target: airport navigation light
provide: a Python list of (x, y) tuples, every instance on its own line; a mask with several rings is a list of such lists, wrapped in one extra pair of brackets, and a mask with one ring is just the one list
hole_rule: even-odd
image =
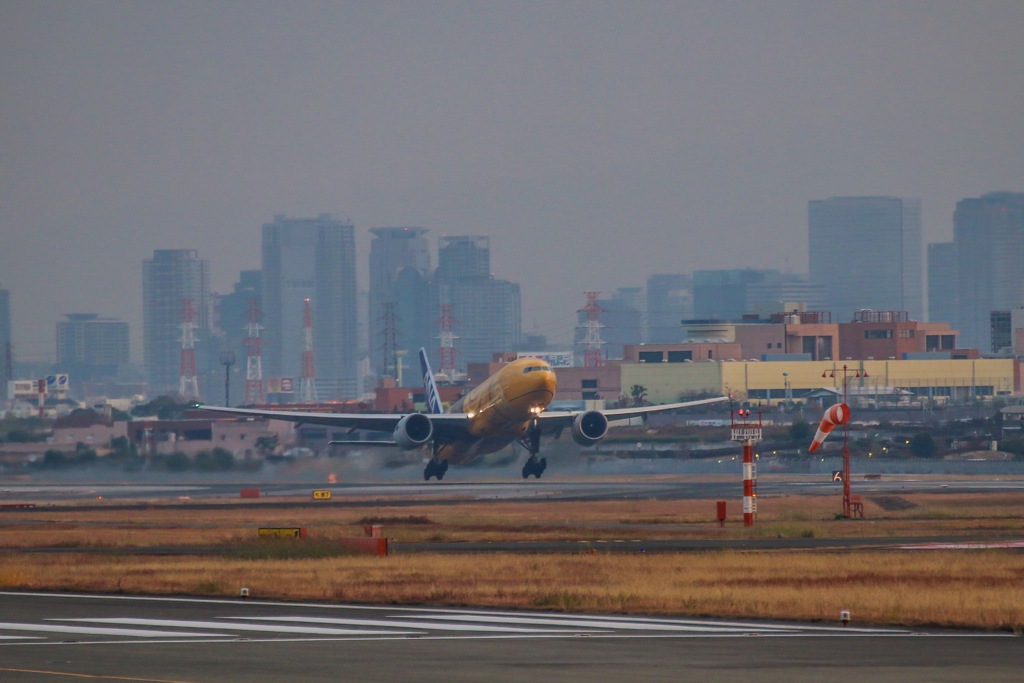
[(756, 513), (756, 470), (753, 461), (753, 451), (754, 443), (761, 440), (763, 427), (760, 410), (756, 422), (752, 421), (750, 410), (742, 407), (735, 412), (731, 411), (731, 441), (743, 442), (743, 516), (744, 526), (753, 526), (754, 517)]

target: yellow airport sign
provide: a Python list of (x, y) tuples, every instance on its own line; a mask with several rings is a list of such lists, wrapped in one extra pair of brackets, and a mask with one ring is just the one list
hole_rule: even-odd
[(267, 537), (274, 538), (306, 538), (306, 528), (282, 527), (260, 527), (258, 530), (259, 537), (263, 538)]
[(330, 500), (332, 496), (331, 490), (314, 490), (312, 493), (312, 498), (315, 500)]

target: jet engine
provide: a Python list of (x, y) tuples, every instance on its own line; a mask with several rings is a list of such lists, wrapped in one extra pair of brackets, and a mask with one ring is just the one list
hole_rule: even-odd
[(573, 421), (572, 428), (572, 439), (581, 446), (593, 446), (604, 438), (608, 429), (608, 421), (606, 416), (598, 411), (587, 411), (576, 416)]
[(394, 430), (394, 441), (402, 450), (409, 450), (417, 448), (429, 442), (433, 432), (432, 423), (426, 415), (421, 413), (412, 413), (401, 418)]

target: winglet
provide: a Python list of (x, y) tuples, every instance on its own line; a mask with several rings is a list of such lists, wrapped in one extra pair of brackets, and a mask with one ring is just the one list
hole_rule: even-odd
[(419, 353), (424, 387), (429, 414), (439, 414), (444, 412), (442, 402), (440, 396), (428, 359), (426, 350), (421, 347)]

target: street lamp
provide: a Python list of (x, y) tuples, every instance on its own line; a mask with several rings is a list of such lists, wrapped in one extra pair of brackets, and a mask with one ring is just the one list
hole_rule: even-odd
[(220, 363), (225, 366), (225, 407), (230, 406), (229, 393), (230, 395), (230, 368), (235, 362), (236, 358), (233, 351), (228, 350), (220, 353)]

